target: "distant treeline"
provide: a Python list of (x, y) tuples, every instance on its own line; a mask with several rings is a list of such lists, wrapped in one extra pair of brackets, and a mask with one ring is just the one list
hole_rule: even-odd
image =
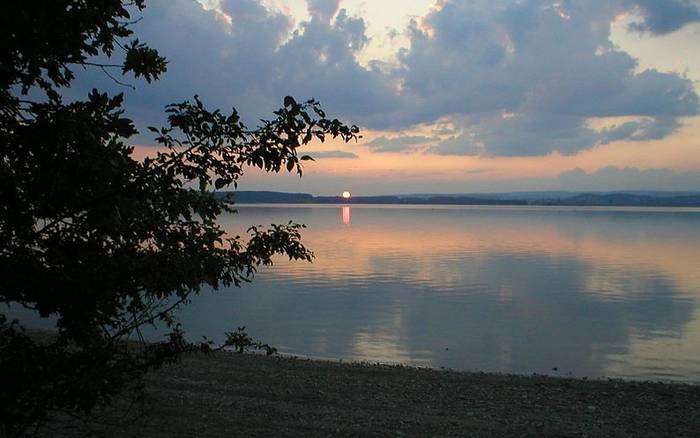
[(440, 205), (529, 205), (594, 206), (648, 206), (671, 207), (700, 207), (700, 193), (678, 195), (659, 192), (652, 194), (618, 193), (573, 193), (564, 195), (560, 192), (550, 194), (543, 192), (536, 194), (530, 194), (524, 200), (522, 194), (482, 194), (466, 196), (460, 195), (396, 195), (374, 196), (356, 196), (349, 200), (345, 200), (338, 196), (315, 196), (304, 193), (290, 193), (263, 191), (239, 191), (237, 192), (219, 192), (216, 196), (232, 195), (236, 203), (249, 204), (259, 203), (320, 204), (338, 204), (342, 203), (359, 204), (400, 204), (425, 205), (429, 204)]

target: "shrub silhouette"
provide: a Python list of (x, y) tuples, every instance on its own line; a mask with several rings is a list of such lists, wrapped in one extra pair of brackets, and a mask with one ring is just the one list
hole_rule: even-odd
[[(23, 326), (0, 315), (0, 420), (5, 436), (19, 436), (57, 410), (88, 412), (111, 401), (126, 384), (139, 379), (145, 372), (190, 351), (210, 351), (216, 347), (207, 341), (189, 344), (172, 313), (206, 285), (216, 288), (251, 281), (259, 265), (270, 265), (274, 254), (310, 261), (313, 255), (300, 241), (301, 224), (290, 223), (268, 227), (252, 226), (245, 237), (227, 236), (215, 221), (219, 214), (232, 211), (232, 200), (216, 198), (211, 191), (234, 186), (247, 168), (303, 173), (301, 162), (311, 157), (298, 155), (298, 149), (313, 140), (339, 137), (346, 142), (357, 138), (358, 128), (329, 119), (315, 100), (298, 103), (293, 97), (284, 97), (283, 106), (254, 130), (244, 125), (235, 109), (226, 114), (207, 109), (200, 98), (167, 106), (168, 126), (149, 128), (161, 150), (156, 156), (137, 161), (127, 140), (137, 133), (132, 121), (123, 115), (122, 94), (113, 96), (94, 90), (84, 100), (65, 104), (60, 92), (72, 84), (75, 68), (97, 68), (114, 79), (121, 74), (154, 82), (166, 71), (167, 61), (156, 51), (134, 38), (132, 13), (144, 8), (144, 0), (105, 0), (97, 3), (77, 0), (28, 1), (7, 0), (0, 21), (0, 199), (0, 302), (32, 309), (42, 316), (56, 318), (57, 335), (43, 342), (25, 334)], [(155, 322), (170, 329), (165, 342), (144, 343), (140, 328)], [(240, 330), (227, 340), (235, 347), (247, 349)]]

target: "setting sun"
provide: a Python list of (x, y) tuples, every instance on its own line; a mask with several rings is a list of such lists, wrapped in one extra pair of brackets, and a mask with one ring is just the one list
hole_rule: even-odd
[(351, 197), (351, 193), (348, 191), (344, 191), (341, 196), (342, 196), (343, 199), (350, 199)]

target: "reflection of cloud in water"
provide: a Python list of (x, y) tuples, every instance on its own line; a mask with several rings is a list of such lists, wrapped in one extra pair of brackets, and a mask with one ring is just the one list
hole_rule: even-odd
[[(418, 310), (406, 323), (407, 338), (420, 346), (430, 342), (419, 325), (421, 320), (430, 320), (434, 331), (452, 348), (447, 352), (436, 350), (436, 362), (459, 368), (481, 368), (530, 372), (544, 372), (556, 366), (561, 370), (588, 375), (599, 375), (605, 373), (605, 355), (623, 353), (632, 336), (638, 333), (653, 333), (667, 335), (680, 331), (689, 320), (692, 309), (689, 303), (676, 301), (673, 296), (676, 291), (672, 283), (665, 279), (650, 279), (630, 286), (653, 292), (639, 299), (608, 301), (582, 291), (592, 266), (571, 258), (557, 259), (536, 256), (486, 255), (476, 275), (477, 282), (489, 285), (489, 289), (510, 291), (509, 297), (493, 297), (487, 292), (474, 294), (468, 302), (458, 303), (425, 297), (413, 306)], [(638, 275), (647, 273), (621, 272), (615, 274), (621, 283)], [(508, 358), (502, 356), (503, 346), (507, 346)]]
[[(700, 238), (700, 215), (643, 213), (546, 211), (365, 209), (353, 206), (353, 228), (338, 223), (338, 208), (271, 209), (257, 208), (242, 212), (241, 223), (295, 219), (309, 225), (304, 241), (318, 254), (314, 265), (281, 263), (241, 290), (200, 299), (187, 315), (188, 326), (198, 333), (214, 334), (244, 322), (254, 335), (289, 351), (317, 356), (405, 362), (457, 368), (524, 372), (547, 372), (553, 367), (579, 375), (615, 374), (640, 377), (677, 377), (697, 375), (700, 365), (693, 359), (693, 346), (678, 350), (666, 348), (685, 336), (687, 325), (695, 323), (693, 314), (700, 281), (692, 262), (698, 258)], [(652, 369), (654, 351), (675, 352), (665, 359), (666, 368)]]

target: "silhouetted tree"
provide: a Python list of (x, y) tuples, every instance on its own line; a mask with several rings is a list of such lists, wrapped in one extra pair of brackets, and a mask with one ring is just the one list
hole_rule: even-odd
[[(122, 114), (122, 95), (110, 96), (93, 89), (84, 101), (65, 103), (60, 90), (71, 85), (75, 68), (97, 68), (114, 79), (120, 74), (155, 81), (166, 71), (167, 60), (132, 36), (133, 15), (143, 9), (145, 0), (6, 0), (0, 18), (0, 302), (28, 308), (56, 320), (58, 335), (42, 342), (26, 334), (20, 324), (0, 314), (0, 420), (6, 436), (20, 435), (56, 410), (88, 412), (109, 402), (128, 382), (191, 349), (210, 350), (210, 343), (189, 344), (172, 313), (205, 285), (216, 288), (250, 281), (259, 265), (271, 265), (273, 254), (285, 254), (291, 259), (311, 260), (313, 254), (300, 243), (300, 225), (290, 223), (269, 228), (251, 227), (245, 239), (227, 236), (216, 222), (218, 214), (231, 210), (231, 202), (215, 198), (211, 190), (236, 184), (246, 168), (252, 167), (271, 172), (302, 172), (298, 148), (316, 138), (339, 137), (346, 142), (356, 138), (359, 128), (328, 119), (315, 100), (299, 103), (289, 96), (271, 119), (255, 129), (246, 128), (235, 110), (229, 114), (207, 110), (200, 99), (167, 106), (168, 127), (150, 128), (161, 148), (156, 156), (137, 161), (127, 140), (137, 133), (132, 121)], [(124, 342), (139, 338), (141, 326), (155, 322), (169, 328), (169, 340), (153, 344)]]

